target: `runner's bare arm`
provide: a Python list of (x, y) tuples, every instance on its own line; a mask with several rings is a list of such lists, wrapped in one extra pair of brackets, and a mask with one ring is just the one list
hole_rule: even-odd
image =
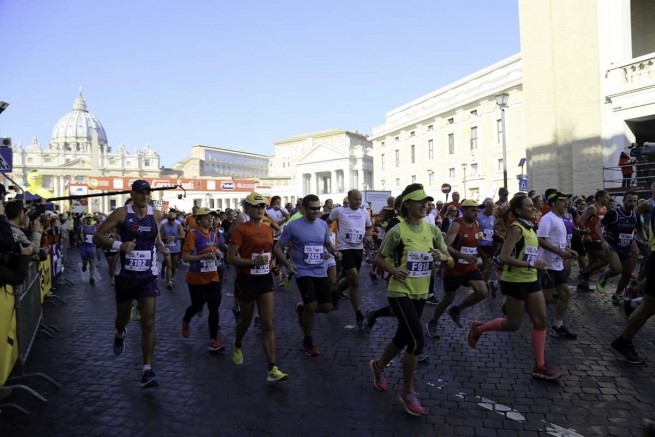
[(576, 223), (580, 229), (584, 230), (585, 229), (586, 229), (585, 223), (589, 218), (593, 217), (597, 213), (596, 209), (594, 205), (592, 205), (586, 209), (577, 221)]

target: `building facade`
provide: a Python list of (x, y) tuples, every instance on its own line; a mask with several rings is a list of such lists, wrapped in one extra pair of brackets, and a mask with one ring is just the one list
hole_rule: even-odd
[(442, 184), (447, 183), (464, 198), (480, 200), (486, 197), (493, 197), (499, 188), (503, 186), (503, 152), (501, 112), (496, 102), (496, 94), (509, 93), (505, 127), (506, 150), (508, 169), (508, 189), (512, 192), (519, 191), (516, 175), (521, 173), (518, 163), (525, 156), (523, 120), (523, 95), (521, 54), (506, 59), (386, 113), (385, 123), (374, 128), (370, 138), (374, 148), (374, 187), (378, 190), (390, 190), (396, 196), (410, 183), (422, 183), (434, 198), (445, 199), (440, 189)]

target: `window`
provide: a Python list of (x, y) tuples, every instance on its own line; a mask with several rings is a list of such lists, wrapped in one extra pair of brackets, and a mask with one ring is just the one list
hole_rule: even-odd
[(448, 118), (447, 123), (448, 124), (454, 124), (454, 118)]
[(471, 116), (473, 117), (478, 115), (478, 111), (476, 110), (472, 110), (470, 113)]
[(150, 159), (144, 159), (144, 164), (146, 167), (150, 166)]
[(497, 170), (499, 171), (503, 171), (504, 169), (504, 162), (502, 158), (501, 158), (497, 160)]
[(395, 142), (399, 142), (400, 140), (401, 139), (397, 136), (396, 138), (395, 136)]
[(382, 154), (381, 157), (381, 170), (384, 171), (385, 169), (385, 154)]
[(416, 183), (416, 175), (412, 175), (411, 177), (411, 181), (412, 183)]
[(396, 181), (396, 187), (400, 187), (401, 186), (400, 182), (400, 178), (396, 178), (395, 183)]
[(471, 127), (470, 131), (471, 133), (471, 142), (470, 146), (471, 150), (477, 150), (478, 148), (478, 128), (476, 127)]
[(411, 145), (410, 148), (410, 157), (411, 161), (410, 161), (413, 165), (415, 162), (415, 145)]
[(428, 125), (427, 130), (429, 131), (433, 131), (433, 125)]
[(30, 163), (34, 162), (33, 161), (33, 158), (29, 157), (28, 159), (27, 157), (27, 162)]
[(428, 174), (428, 181), (430, 185), (434, 184), (435, 180), (435, 175), (434, 171), (430, 171)]
[(452, 155), (455, 153), (455, 147), (454, 134), (452, 133), (450, 134), (448, 134), (448, 140), (449, 154)]
[(414, 137), (415, 135), (415, 131), (411, 131), (410, 133), (410, 137)]
[(385, 147), (385, 142), (383, 142), (385, 141), (381, 142), (381, 147)]
[(497, 144), (502, 144), (502, 121), (503, 120), (499, 119), (497, 120), (496, 120), (497, 140)]
[(428, 159), (432, 160), (433, 158), (434, 160), (434, 149), (433, 140), (428, 140)]
[(381, 186), (382, 190), (384, 190), (386, 186), (386, 182), (385, 180), (381, 180)]
[(395, 166), (397, 169), (400, 165), (399, 164), (400, 159), (399, 158), (399, 151), (397, 148), (395, 151)]
[(454, 179), (456, 177), (455, 168), (449, 168), (449, 177), (450, 179)]
[(50, 163), (52, 162), (52, 158), (50, 157), (44, 157), (44, 162), (46, 163)]
[(470, 174), (473, 175), (477, 175), (478, 173), (478, 164), (476, 163), (472, 163), (470, 169)]
[(213, 210), (215, 207), (215, 200), (213, 199), (209, 199), (209, 208)]

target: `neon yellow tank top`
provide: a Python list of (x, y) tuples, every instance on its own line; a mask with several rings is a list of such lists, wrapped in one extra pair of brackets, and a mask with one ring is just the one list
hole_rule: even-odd
[(430, 277), (432, 271), (433, 261), (433, 256), (428, 251), (434, 247), (434, 236), (430, 226), (424, 222), (421, 223), (421, 231), (418, 233), (412, 231), (404, 220), (399, 222), (400, 240), (396, 249), (402, 249), (402, 254), (399, 268), (407, 269), (410, 273), (404, 283), (399, 282), (392, 276), (389, 282), (388, 289), (388, 296), (393, 297), (398, 297), (406, 295), (413, 299), (423, 299), (427, 297), (429, 291)]

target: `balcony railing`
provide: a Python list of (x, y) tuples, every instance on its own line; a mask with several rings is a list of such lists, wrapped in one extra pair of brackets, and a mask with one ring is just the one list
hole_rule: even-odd
[(629, 85), (640, 86), (655, 83), (655, 53), (651, 53), (637, 58), (635, 58), (624, 64), (612, 68), (607, 71), (607, 77), (610, 78), (615, 86), (622, 86)]

